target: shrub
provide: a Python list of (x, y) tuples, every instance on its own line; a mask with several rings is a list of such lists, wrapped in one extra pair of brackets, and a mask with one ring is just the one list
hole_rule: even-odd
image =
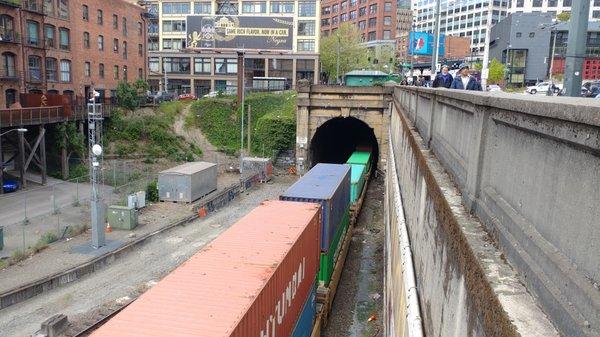
[(130, 84), (123, 81), (118, 84), (116, 91), (117, 102), (119, 106), (129, 110), (133, 110), (135, 108), (139, 106), (139, 101), (136, 87), (135, 87)]
[(89, 168), (86, 166), (82, 164), (78, 164), (69, 169), (69, 179), (74, 179), (87, 177), (89, 173)]
[(147, 188), (146, 197), (148, 201), (154, 202), (158, 202), (159, 200), (159, 196), (158, 191), (157, 182), (158, 181), (154, 180), (148, 184)]

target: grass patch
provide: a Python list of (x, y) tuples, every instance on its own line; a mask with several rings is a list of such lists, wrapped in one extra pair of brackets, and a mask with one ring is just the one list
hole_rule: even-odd
[[(247, 117), (248, 105), (252, 108), (252, 153), (256, 155), (270, 155), (293, 147), (295, 141), (296, 107), (296, 92), (286, 92), (284, 93), (252, 93), (247, 96), (245, 102), (245, 134), (247, 130)], [(185, 127), (199, 127), (212, 144), (216, 146), (220, 151), (234, 155), (239, 154), (240, 143), (242, 110), (230, 96), (222, 98), (208, 98), (195, 102), (185, 120)]]
[(22, 250), (18, 249), (12, 252), (9, 260), (9, 264), (12, 265), (22, 261), (26, 259), (27, 258), (27, 254)]

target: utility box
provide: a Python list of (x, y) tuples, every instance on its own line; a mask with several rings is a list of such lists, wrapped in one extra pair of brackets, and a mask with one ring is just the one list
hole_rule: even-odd
[(164, 201), (183, 202), (190, 203), (200, 198), (209, 194), (217, 189), (217, 164), (206, 162), (190, 162), (172, 168), (159, 173), (158, 182), (159, 200)]
[(135, 193), (136, 197), (136, 208), (139, 209), (146, 207), (146, 192), (144, 191), (139, 191)]
[(132, 195), (128, 195), (127, 200), (127, 207), (132, 208), (137, 208), (137, 198), (136, 194), (130, 194)]
[(131, 230), (137, 227), (138, 221), (138, 213), (136, 209), (131, 207), (123, 206), (118, 206), (114, 205), (109, 207), (107, 220), (111, 227), (116, 229)]
[(242, 173), (246, 176), (250, 174), (257, 173), (261, 173), (261, 180), (268, 181), (272, 179), (273, 171), (273, 166), (272, 162), (270, 158), (246, 157), (242, 159)]

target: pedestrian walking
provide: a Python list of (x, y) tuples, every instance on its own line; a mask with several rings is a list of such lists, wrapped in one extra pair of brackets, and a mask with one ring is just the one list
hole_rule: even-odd
[(439, 87), (450, 88), (451, 87), (453, 80), (453, 76), (449, 73), (449, 69), (447, 65), (443, 65), (441, 69), (441, 71), (434, 79), (432, 87), (437, 88), (435, 87)]
[(460, 66), (458, 75), (454, 79), (450, 88), (453, 89), (469, 90), (474, 91), (482, 91), (481, 85), (474, 77), (470, 75), (469, 65), (463, 62)]

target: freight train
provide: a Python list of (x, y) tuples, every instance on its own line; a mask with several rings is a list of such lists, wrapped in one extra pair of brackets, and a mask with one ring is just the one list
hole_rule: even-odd
[(223, 337), (319, 337), (322, 325), (326, 322), (341, 274), (350, 242), (352, 229), (365, 193), (372, 168), (370, 151), (356, 151), (345, 164), (318, 164), (274, 201), (266, 201), (253, 210), (93, 333), (91, 337), (149, 337), (182, 336)]

